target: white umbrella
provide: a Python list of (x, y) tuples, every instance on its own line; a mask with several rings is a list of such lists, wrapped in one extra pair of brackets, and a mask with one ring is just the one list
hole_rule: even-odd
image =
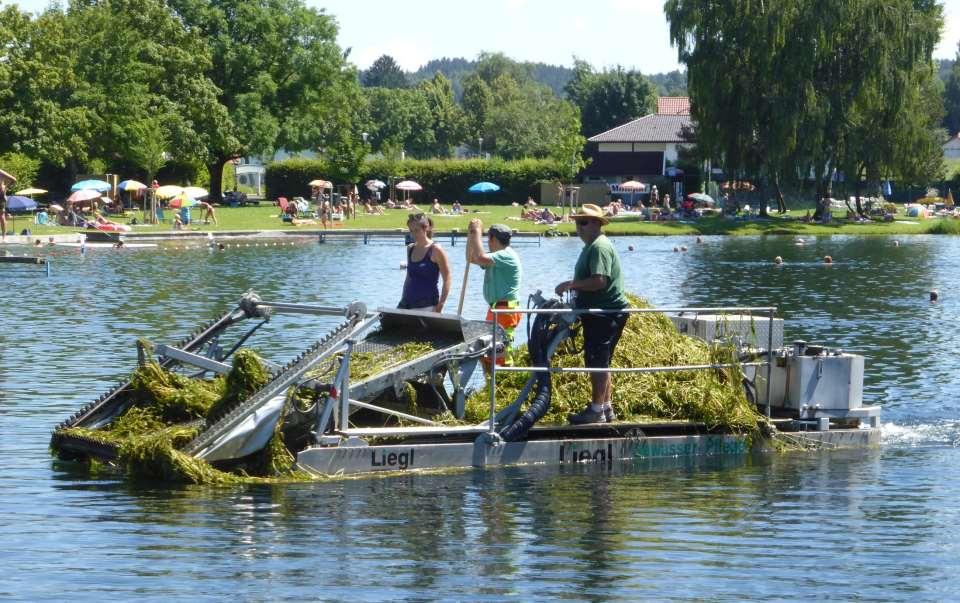
[(398, 190), (409, 191), (422, 191), (422, 186), (416, 182), (411, 180), (405, 180), (397, 184), (396, 187)]
[(647, 184), (634, 180), (630, 180), (620, 184), (619, 187), (621, 190), (634, 191), (642, 191), (646, 189)]
[(26, 196), (44, 194), (48, 192), (48, 191), (44, 189), (29, 187), (31, 188), (26, 188), (15, 193), (17, 195), (24, 195)]
[(183, 189), (183, 194), (194, 199), (198, 199), (209, 196), (209, 192), (205, 189), (201, 187), (190, 186)]
[(154, 194), (159, 198), (169, 198), (174, 197), (182, 193), (184, 188), (176, 185), (165, 185), (155, 189)]

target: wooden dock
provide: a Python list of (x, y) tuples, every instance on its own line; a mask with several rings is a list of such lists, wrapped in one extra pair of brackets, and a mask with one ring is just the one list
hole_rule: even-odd
[(47, 257), (27, 256), (0, 255), (0, 264), (13, 265), (32, 265), (44, 267), (48, 277), (50, 274), (50, 263)]

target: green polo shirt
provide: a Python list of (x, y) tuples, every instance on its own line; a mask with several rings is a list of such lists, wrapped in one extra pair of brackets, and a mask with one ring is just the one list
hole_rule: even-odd
[(607, 284), (603, 289), (589, 292), (577, 290), (576, 295), (576, 308), (619, 309), (629, 307), (629, 302), (625, 296), (623, 276), (617, 252), (608, 238), (601, 234), (596, 240), (583, 248), (575, 266), (574, 280), (583, 280), (595, 275), (602, 275), (607, 277)]
[(494, 263), (484, 267), (484, 281), (483, 290), (484, 298), (490, 306), (499, 301), (518, 301), (521, 278), (521, 271), (520, 258), (513, 248), (508, 246), (504, 249), (488, 254)]

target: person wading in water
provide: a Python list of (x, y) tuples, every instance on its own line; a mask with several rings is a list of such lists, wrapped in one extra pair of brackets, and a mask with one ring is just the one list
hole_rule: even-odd
[[(409, 215), (407, 226), (415, 242), (407, 246), (407, 258), (406, 275), (401, 299), (398, 308), (403, 309), (441, 312), (449, 293), (451, 274), (447, 254), (442, 248), (431, 239), (433, 222), (421, 212)], [(437, 286), (442, 277), (442, 290)]]

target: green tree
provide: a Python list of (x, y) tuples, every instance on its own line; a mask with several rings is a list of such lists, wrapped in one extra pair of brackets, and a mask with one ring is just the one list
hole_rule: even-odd
[(423, 82), (417, 87), (424, 98), (429, 111), (431, 121), (430, 128), (433, 132), (434, 144), (430, 151), (432, 156), (441, 158), (451, 156), (454, 147), (462, 141), (466, 135), (466, 122), (463, 110), (455, 103), (453, 89), (450, 81), (439, 72), (432, 79)]
[(579, 161), (579, 153), (585, 141), (579, 133), (580, 125), (579, 113), (576, 107), (568, 101), (555, 98), (548, 87), (529, 82), (522, 84), (504, 72), (490, 85), (492, 102), (485, 130), (484, 146), (505, 159), (516, 159), (528, 157), (542, 158), (551, 157), (577, 165)]
[(475, 72), (477, 76), (489, 85), (502, 76), (507, 76), (519, 83), (533, 82), (531, 64), (517, 63), (502, 53), (491, 53), (483, 52), (479, 57)]
[(960, 51), (958, 51), (958, 59), (953, 64), (945, 86), (944, 97), (944, 102), (946, 113), (943, 124), (951, 136), (960, 133)]
[(169, 150), (183, 160), (197, 159), (205, 137), (218, 136), (216, 117), (226, 115), (216, 100), (214, 85), (202, 74), (210, 59), (160, 0), (102, 0), (98, 2), (75, 2), (66, 13), (52, 8), (34, 21), (7, 9), (0, 16), (5, 25), (1, 29), (15, 37), (6, 46), (11, 52), (4, 62), (9, 94), (0, 94), (0, 129), (8, 134), (1, 138), (54, 166), (64, 166), (72, 176), (82, 170), (95, 173), (141, 154), (141, 147), (152, 145), (157, 136), (170, 141)]
[(0, 168), (9, 173), (14, 175), (17, 179), (16, 189), (26, 188), (34, 185), (41, 165), (40, 160), (31, 157), (23, 153), (15, 152), (8, 152), (0, 155)]
[(466, 136), (468, 140), (472, 141), (486, 134), (486, 127), (493, 100), (489, 85), (477, 75), (473, 73), (463, 79), (464, 87), (462, 105), (464, 112), (466, 124)]
[(138, 142), (128, 147), (126, 157), (145, 172), (145, 181), (150, 182), (156, 175), (166, 162), (171, 148), (169, 135), (160, 118), (149, 116), (132, 125), (129, 129), (130, 133)]
[(650, 113), (654, 110), (656, 102), (655, 90), (649, 81), (639, 72), (625, 70), (619, 66), (611, 70), (596, 74), (588, 63), (576, 61), (573, 75), (565, 90), (568, 98), (580, 109), (582, 125), (581, 130), (584, 135), (591, 136)]
[(349, 139), (352, 133), (340, 131), (348, 125), (341, 119), (342, 113), (334, 108), (344, 98), (352, 98), (357, 75), (348, 65), (336, 41), (336, 25), (332, 17), (305, 6), (301, 0), (275, 0), (255, 3), (242, 0), (170, 0), (170, 4), (196, 43), (209, 49), (212, 61), (205, 74), (216, 85), (218, 103), (226, 109), (225, 119), (204, 129), (204, 161), (211, 176), (211, 195), (219, 199), (221, 192), (222, 167), (227, 161), (239, 156), (268, 154), (281, 147), (292, 151), (330, 146), (336, 141)]
[(421, 88), (397, 90), (399, 89), (372, 88), (364, 89), (369, 105), (370, 131), (370, 140), (373, 151), (382, 153), (386, 156), (399, 155), (402, 150), (416, 157), (427, 157), (432, 155), (437, 140), (433, 128), (434, 121), (426, 95)]
[(407, 88), (409, 85), (405, 73), (390, 55), (382, 55), (374, 62), (368, 70), (363, 73), (363, 87), (371, 87), (390, 88), (394, 89), (401, 88)]
[[(761, 178), (762, 183), (779, 183), (782, 178), (800, 179), (812, 172), (816, 179), (820, 214), (832, 192), (833, 176), (838, 167), (855, 164), (853, 157), (863, 146), (853, 143), (855, 123), (879, 123), (883, 106), (924, 113), (920, 95), (902, 94), (905, 85), (923, 84), (915, 78), (921, 65), (929, 65), (942, 21), (941, 5), (931, 0), (851, 0), (842, 3), (829, 0), (787, 0), (759, 3), (748, 0), (666, 0), (665, 9), (681, 61), (687, 64), (693, 115), (697, 123), (697, 140), (705, 155), (721, 161), (729, 173)], [(898, 123), (889, 133), (899, 139), (914, 139), (921, 134), (906, 131), (923, 127), (911, 121)], [(906, 169), (902, 155), (891, 170)]]
[(93, 109), (84, 103), (85, 84), (75, 76), (75, 60), (67, 16), (62, 11), (48, 10), (34, 20), (14, 6), (6, 6), (0, 13), (0, 34), (3, 38), (0, 47), (0, 75), (3, 79), (0, 86), (0, 151), (20, 151), (53, 165), (68, 166), (74, 174), (89, 161), (95, 132), (101, 122)]

